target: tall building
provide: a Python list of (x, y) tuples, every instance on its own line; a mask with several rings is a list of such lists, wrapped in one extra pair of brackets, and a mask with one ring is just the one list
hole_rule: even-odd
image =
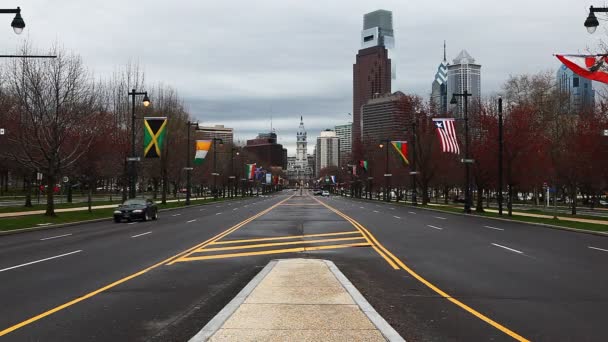
[[(475, 59), (465, 50), (462, 50), (457, 57), (453, 60), (453, 64), (448, 65), (447, 88), (447, 98), (449, 102), (452, 98), (452, 94), (457, 93), (462, 94), (465, 90), (472, 95), (468, 99), (469, 106), (479, 102), (481, 98), (481, 65), (475, 63)], [(457, 117), (461, 117), (464, 112), (464, 103), (463, 98), (458, 98), (458, 104), (454, 105), (450, 105), (449, 109), (452, 109)]]
[(393, 94), (386, 95), (381, 97), (369, 100), (362, 108), (362, 120), (363, 142), (364, 146), (376, 146), (380, 141), (385, 139), (394, 140), (402, 140), (406, 139), (406, 131), (411, 130), (411, 118), (409, 114), (410, 110), (404, 93), (398, 91)]
[(294, 180), (300, 183), (308, 181), (313, 175), (313, 169), (309, 162), (307, 151), (307, 133), (305, 129), (302, 116), (296, 135), (297, 139), (296, 156), (288, 158), (287, 169), (287, 173), (290, 180)]
[(431, 101), (434, 106), (438, 114), (443, 114), (447, 113), (448, 107), (447, 85), (448, 75), (448, 65), (446, 57), (446, 45), (444, 40), (443, 61), (439, 65), (435, 77), (434, 81), (432, 83)]
[(277, 143), (277, 137), (276, 133), (273, 132), (269, 133), (259, 133), (257, 137), (254, 139), (247, 140), (247, 143), (244, 149), (248, 156), (249, 162), (254, 162), (265, 168), (269, 168), (273, 166), (278, 167), (287, 168), (287, 150), (282, 145)]
[(568, 97), (569, 101), (562, 107), (571, 113), (578, 114), (582, 111), (593, 108), (595, 104), (595, 93), (591, 80), (578, 76), (571, 70), (564, 65), (562, 65), (557, 72), (557, 88), (560, 93)]
[(218, 138), (222, 139), (223, 143), (231, 145), (233, 142), (233, 128), (227, 128), (222, 125), (217, 125), (213, 126), (198, 126), (196, 133), (195, 132), (196, 139), (205, 140), (211, 140), (214, 138)]
[(320, 136), (317, 139), (315, 151), (316, 162), (315, 164), (316, 170), (315, 175), (318, 177), (322, 169), (333, 166), (338, 167), (339, 161), (339, 139), (336, 135), (336, 132), (330, 129), (325, 129), (327, 130), (321, 132)]
[(389, 51), (394, 48), (394, 38), (392, 22), (392, 12), (384, 10), (378, 10), (364, 15), (364, 23), (361, 35), (361, 47), (356, 57), (356, 62), (353, 66), (353, 119), (352, 134), (353, 154), (358, 157), (360, 153), (362, 132), (361, 127), (361, 108), (371, 98), (391, 92), (391, 81), (396, 75)]
[(348, 164), (349, 160), (346, 159), (353, 159), (351, 154), (352, 150), (352, 123), (347, 124), (335, 126), (336, 135), (339, 139), (340, 143), (340, 166)]

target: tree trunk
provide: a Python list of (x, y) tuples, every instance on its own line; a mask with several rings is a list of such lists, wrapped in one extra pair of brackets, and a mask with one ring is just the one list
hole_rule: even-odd
[(483, 187), (478, 185), (477, 195), (476, 202), (476, 212), (484, 212), (483, 203), (483, 191), (484, 191)]
[(576, 215), (577, 211), (577, 189), (576, 185), (572, 185), (570, 188), (570, 194), (572, 203), (571, 206), (571, 213), (572, 215)]
[[(26, 191), (25, 203), (24, 206), (27, 207), (32, 207), (32, 195), (31, 191), (32, 187), (32, 183), (30, 179), (26, 177), (24, 177), (24, 183)], [(38, 191), (40, 191), (39, 188)]]
[(163, 169), (161, 173), (162, 175), (162, 197), (161, 195), (162, 200), (162, 204), (166, 204), (167, 198), (168, 188), (167, 173), (166, 169)]
[(89, 180), (88, 189), (88, 197), (87, 201), (88, 205), (88, 212), (91, 213), (92, 213), (92, 193), (93, 181), (91, 180)]
[(447, 206), (448, 202), (449, 190), (448, 186), (444, 186), (443, 190), (444, 196), (444, 204), (446, 204)]
[(70, 180), (66, 183), (67, 189), (67, 201), (68, 203), (72, 203), (72, 192), (71, 179), (68, 179)]
[(424, 181), (425, 182), (421, 182), (422, 200), (422, 205), (426, 205), (429, 203), (428, 186), (428, 182)]
[(56, 216), (54, 210), (54, 197), (55, 179), (55, 175), (54, 175), (52, 170), (51, 169), (47, 176), (47, 200), (45, 216)]
[(508, 211), (508, 216), (512, 216), (512, 212), (513, 196), (513, 187), (512, 185), (508, 185), (508, 201), (507, 205)]

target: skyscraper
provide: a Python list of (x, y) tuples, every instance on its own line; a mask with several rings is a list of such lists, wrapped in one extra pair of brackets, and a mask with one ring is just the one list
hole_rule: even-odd
[(361, 126), (362, 119), (361, 114), (361, 108), (369, 99), (391, 92), (391, 81), (396, 76), (392, 65), (389, 52), (394, 46), (394, 38), (392, 22), (392, 12), (384, 10), (378, 10), (364, 15), (364, 23), (361, 35), (361, 47), (356, 57), (356, 62), (353, 66), (353, 118), (352, 133), (353, 155), (358, 158), (361, 153), (361, 139), (362, 135)]
[(593, 89), (592, 81), (574, 74), (571, 70), (564, 65), (563, 65), (558, 69), (556, 78), (557, 82), (557, 87), (560, 93), (566, 95), (569, 99), (565, 106), (562, 106), (567, 112), (577, 114), (587, 109), (591, 109), (595, 105), (594, 96), (595, 92)]
[(335, 126), (336, 135), (339, 139), (340, 143), (340, 165), (346, 165), (351, 157), (352, 143), (352, 123), (348, 124)]
[[(481, 65), (475, 64), (475, 60), (466, 50), (462, 50), (457, 57), (453, 60), (453, 64), (447, 66), (448, 70), (447, 85), (447, 98), (450, 102), (453, 93), (463, 93), (465, 90), (473, 96), (468, 98), (468, 103), (471, 105), (480, 101), (481, 95), (481, 82), (480, 84)], [(464, 102), (461, 97), (456, 105), (450, 105), (450, 109), (454, 111), (455, 116), (460, 117), (464, 114)]]
[(339, 161), (339, 139), (336, 135), (336, 132), (330, 129), (326, 129), (324, 132), (323, 130), (318, 138), (317, 136), (317, 141), (315, 150), (316, 164), (315, 162), (316, 170), (316, 176), (319, 176), (321, 170), (325, 168), (333, 166), (338, 167)]
[(384, 96), (369, 100), (362, 108), (362, 124), (363, 138), (362, 136), (363, 145), (367, 147), (376, 146), (382, 139), (397, 140), (402, 140), (406, 139), (406, 132), (411, 126), (411, 105), (408, 101), (404, 93), (398, 91), (393, 94), (388, 94)]
[(431, 101), (434, 105), (437, 113), (441, 114), (445, 114), (447, 111), (448, 102), (447, 91), (448, 69), (448, 65), (446, 57), (446, 45), (444, 40), (443, 61), (439, 65), (436, 73), (435, 78), (432, 84)]

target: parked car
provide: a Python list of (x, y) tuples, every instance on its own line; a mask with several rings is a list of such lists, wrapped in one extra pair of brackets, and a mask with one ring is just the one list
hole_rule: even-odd
[(150, 199), (129, 199), (122, 204), (118, 206), (114, 213), (114, 221), (119, 224), (123, 219), (128, 221), (139, 220), (145, 221), (158, 219), (158, 209), (156, 204)]
[(330, 195), (329, 191), (325, 190), (323, 190), (321, 195), (324, 197), (329, 197)]
[(322, 195), (323, 191), (320, 189), (314, 189), (313, 191), (313, 195), (316, 196)]

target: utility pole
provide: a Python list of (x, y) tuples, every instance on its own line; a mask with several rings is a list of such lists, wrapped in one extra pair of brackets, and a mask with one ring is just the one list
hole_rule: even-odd
[(499, 215), (503, 215), (503, 127), (502, 104), (502, 99), (503, 98), (499, 97), (498, 102), (498, 139), (499, 139), (498, 143), (499, 147), (498, 154), (498, 202)]

